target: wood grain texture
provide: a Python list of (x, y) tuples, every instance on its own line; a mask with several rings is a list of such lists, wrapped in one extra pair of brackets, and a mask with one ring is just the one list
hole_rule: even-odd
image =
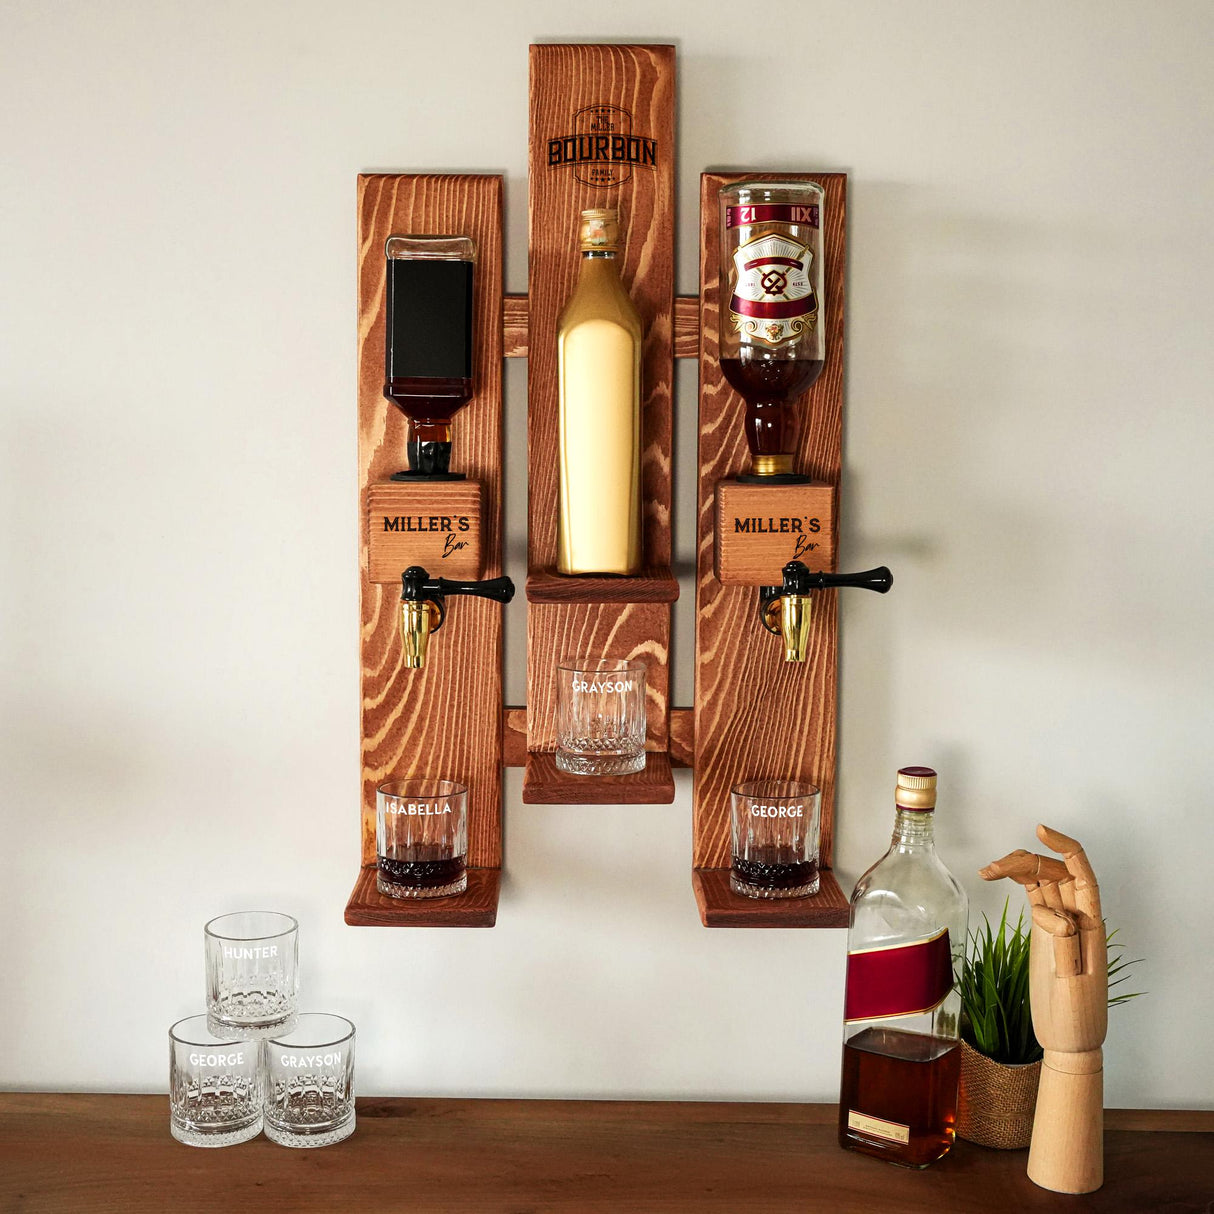
[(599, 575), (565, 576), (550, 568), (533, 570), (527, 577), (526, 596), (530, 603), (670, 603), (677, 600), (680, 586), (669, 567), (646, 568), (636, 577)]
[(377, 890), (375, 865), (361, 868), (345, 910), (345, 922), (352, 926), (494, 927), (496, 921), (501, 875), (498, 868), (468, 868), (468, 889), (462, 895), (428, 899), (400, 899), (387, 897)]
[(729, 886), (729, 868), (692, 870), (693, 888), (702, 923), (707, 927), (754, 928), (847, 928), (849, 920), (849, 901), (829, 869), (821, 869), (819, 893), (811, 897), (774, 900), (754, 899), (735, 894)]
[(723, 480), (717, 484), (715, 559), (716, 577), (723, 585), (758, 586), (781, 585), (783, 565), (794, 559), (802, 561), (810, 571), (835, 571), (834, 485), (762, 486)]
[(696, 869), (723, 869), (729, 862), (729, 791), (733, 784), (745, 778), (784, 777), (808, 779), (822, 789), (822, 865), (829, 868), (832, 853), (836, 748), (837, 591), (816, 592), (809, 652), (806, 663), (785, 663), (779, 639), (760, 628), (756, 617), (757, 591), (750, 587), (721, 585), (714, 572), (715, 500), (717, 484), (747, 470), (742, 399), (727, 386), (719, 369), (717, 336), (719, 239), (718, 192), (723, 183), (749, 178), (814, 180), (825, 189), (825, 286), (826, 362), (822, 375), (802, 402), (803, 418), (796, 470), (837, 488), (841, 470), (846, 178), (844, 174), (704, 174), (701, 179), (701, 311), (699, 484), (697, 534), (696, 704), (693, 863)]
[[(572, 601), (550, 574), (556, 563), (558, 438), (557, 323), (581, 270), (576, 241), (580, 211), (596, 206), (619, 209), (623, 245), (618, 259), (622, 279), (639, 312), (645, 335), (642, 357), (642, 543), (646, 566), (660, 571), (670, 564), (671, 540), (674, 137), (675, 55), (673, 46), (570, 45), (545, 44), (530, 47), (529, 271), (527, 304), (529, 501), (528, 564), (531, 571), (528, 612), (529, 749), (542, 752), (553, 747), (552, 665), (556, 655), (621, 658), (635, 656), (638, 621), (644, 621), (646, 657), (650, 662), (649, 744), (664, 750), (668, 730), (667, 669), (672, 601), (678, 590), (667, 570), (630, 590), (650, 604)], [(549, 141), (574, 133), (580, 113), (594, 106), (613, 106), (626, 112), (631, 136), (656, 140), (655, 165), (636, 165), (616, 184), (585, 184), (573, 165), (549, 165)], [(588, 579), (587, 593), (603, 601), (605, 579)], [(662, 606), (651, 605), (656, 591)]]
[(331, 1214), (356, 1210), (390, 1214), (497, 1214), (526, 1211), (530, 1214), (830, 1214), (877, 1211), (887, 1214), (990, 1214), (992, 1209), (1105, 1214), (1206, 1214), (1213, 1194), (1214, 1144), (1210, 1113), (1108, 1110), (1106, 1116), (1107, 1185), (1091, 1197), (1071, 1198), (1039, 1190), (1025, 1177), (1024, 1152), (989, 1150), (959, 1141), (946, 1158), (924, 1172), (906, 1172), (836, 1146), (837, 1106), (804, 1104), (359, 1098), (354, 1136), (321, 1151), (287, 1151), (263, 1138), (225, 1150), (193, 1150), (170, 1138), (166, 1095), (115, 1095), (0, 1093), (0, 1211), (28, 1214), (214, 1214), (218, 1211), (255, 1211), (259, 1214)]
[(501, 177), (495, 176), (419, 176), (375, 174), (358, 178), (359, 505), (361, 618), (362, 864), (375, 862), (375, 787), (389, 777), (428, 776), (456, 779), (469, 786), (469, 864), (477, 868), (498, 868), (501, 861), (501, 604), (474, 598), (450, 600), (446, 624), (432, 641), (426, 668), (402, 670), (398, 618), (399, 589), (370, 581), (363, 505), (370, 485), (383, 482), (405, 461), (406, 429), (405, 417), (382, 397), (385, 302), (384, 240), (392, 233), (467, 233), (477, 242), (475, 368), (475, 396), (457, 417), (451, 466), (482, 486), (482, 545), (484, 577), (500, 575), (501, 491), (502, 303)]
[(670, 713), (669, 738), (669, 752), (673, 766), (688, 767), (694, 766), (694, 709), (682, 708), (671, 708)]
[(529, 321), (528, 297), (524, 296), (505, 296), (503, 300), (503, 353), (505, 357), (528, 357)]
[(367, 497), (368, 576), (372, 582), (399, 587), (402, 573), (409, 565), (422, 565), (434, 576), (472, 580), (481, 577), (481, 489), (475, 481), (435, 483), (431, 485), (402, 482), (370, 484)]
[(679, 358), (698, 358), (700, 351), (700, 302), (697, 295), (687, 297), (676, 297), (674, 303), (674, 357)]
[[(699, 354), (699, 296), (681, 296), (674, 299), (673, 322), (673, 354), (675, 358), (697, 358)], [(503, 303), (504, 357), (527, 357), (529, 344), (528, 296), (505, 296)]]
[(566, 604), (530, 603), (528, 609), (528, 746), (531, 751), (550, 751), (556, 748), (557, 662), (569, 658), (602, 657), (643, 660), (647, 667), (647, 746), (653, 750), (666, 750), (669, 730), (669, 654), (668, 639), (670, 612), (669, 604)]
[(527, 755), (522, 796), (524, 804), (600, 805), (627, 804), (668, 804), (673, 802), (675, 790), (669, 757), (664, 751), (648, 751), (645, 770), (622, 776), (585, 777), (570, 774), (557, 769), (554, 754), (534, 751)]

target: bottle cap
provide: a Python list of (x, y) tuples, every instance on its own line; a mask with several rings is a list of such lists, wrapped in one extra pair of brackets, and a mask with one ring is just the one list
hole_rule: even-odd
[(607, 252), (619, 251), (619, 234), (618, 211), (614, 209), (591, 209), (582, 211), (579, 232), (579, 245), (582, 252), (594, 251)]
[(932, 768), (915, 766), (899, 769), (895, 795), (898, 809), (929, 812), (935, 809), (937, 774)]

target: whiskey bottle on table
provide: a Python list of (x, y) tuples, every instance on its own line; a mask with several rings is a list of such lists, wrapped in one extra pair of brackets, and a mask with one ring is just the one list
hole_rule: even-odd
[(898, 772), (895, 827), (889, 850), (858, 882), (851, 899), (839, 1129), (840, 1145), (905, 1166), (923, 1168), (946, 1154), (954, 1141), (960, 1060), (960, 974), (967, 932), (968, 896), (937, 857), (932, 839), (937, 774), (927, 767), (907, 767)]
[(641, 568), (640, 450), (641, 446), (640, 383), (642, 332), (641, 320), (620, 278), (616, 258), (620, 246), (618, 216), (614, 209), (583, 210), (579, 234), (581, 273), (575, 289), (558, 320), (558, 573), (635, 575)]
[(386, 242), (386, 325), (384, 394), (408, 419), (407, 449), (409, 469), (393, 475), (392, 480), (432, 479), (463, 480), (464, 474), (451, 472), (452, 418), (473, 396), (473, 315), (475, 243), (469, 236), (392, 235)]

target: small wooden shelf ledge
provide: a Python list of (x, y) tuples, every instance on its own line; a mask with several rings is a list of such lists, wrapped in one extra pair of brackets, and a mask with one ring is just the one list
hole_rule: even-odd
[(672, 603), (679, 598), (679, 585), (669, 566), (655, 566), (644, 569), (637, 577), (602, 575), (566, 576), (549, 567), (532, 570), (528, 575), (526, 583), (526, 598), (531, 603), (616, 604), (649, 603)]
[(345, 910), (345, 923), (354, 926), (385, 927), (473, 927), (490, 928), (495, 925), (499, 898), (501, 870), (497, 868), (469, 868), (466, 893), (454, 897), (422, 899), (396, 899), (380, 894), (376, 886), (376, 866), (370, 865), (362, 868)]
[(811, 897), (774, 900), (752, 899), (734, 893), (729, 886), (729, 869), (694, 869), (692, 874), (694, 891), (702, 922), (707, 927), (752, 928), (847, 928), (849, 918), (849, 902), (829, 869), (821, 869), (819, 893)]
[(558, 770), (553, 753), (529, 752), (526, 759), (522, 798), (525, 804), (668, 804), (674, 801), (674, 783), (669, 755), (663, 751), (649, 751), (644, 771), (628, 775), (595, 777), (573, 775)]

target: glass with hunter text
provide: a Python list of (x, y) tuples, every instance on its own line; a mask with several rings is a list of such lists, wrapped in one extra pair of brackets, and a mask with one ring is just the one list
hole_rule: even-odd
[(208, 922), (204, 927), (208, 1025), (217, 1036), (268, 1036), (289, 1027), (296, 1015), (298, 991), (298, 923), (293, 917), (276, 912), (248, 911), (220, 916)]

